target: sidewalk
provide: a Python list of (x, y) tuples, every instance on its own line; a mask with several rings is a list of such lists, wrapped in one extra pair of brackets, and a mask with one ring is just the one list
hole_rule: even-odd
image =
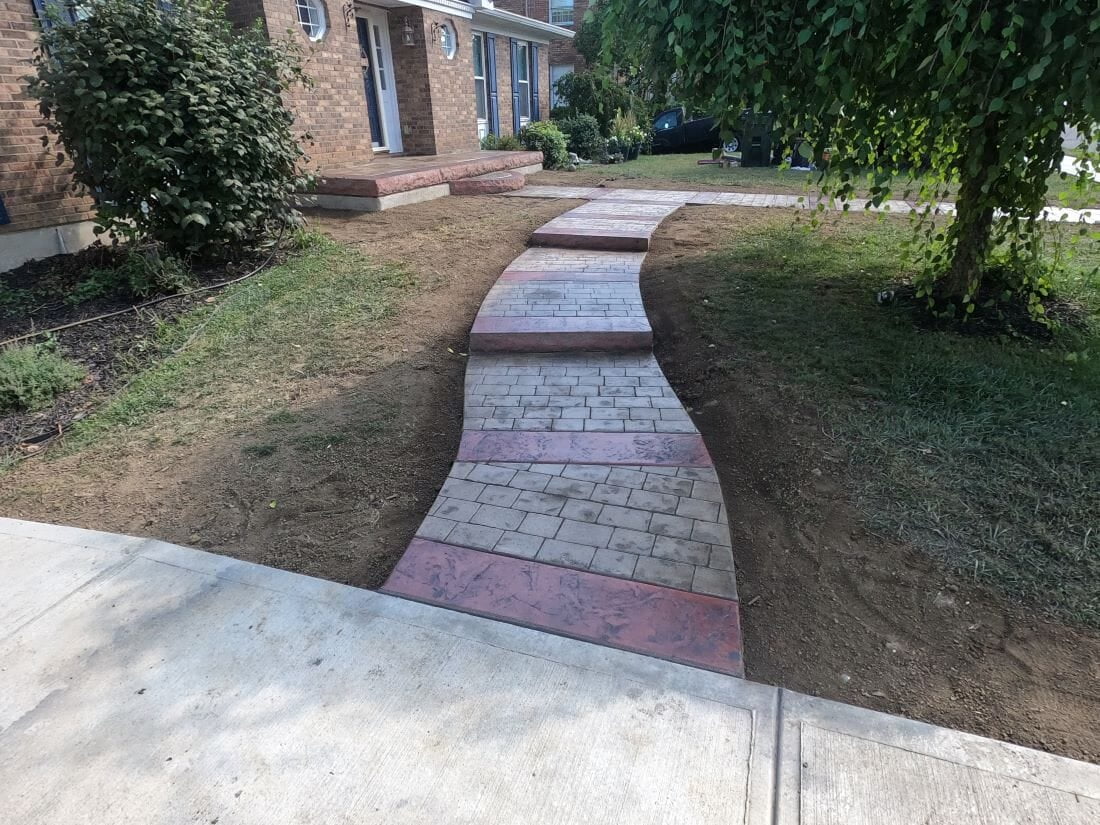
[(817, 699), (632, 653), (597, 646), (163, 543), (0, 518), (0, 806), (5, 820), (23, 825), (357, 823), (479, 823), (537, 825), (544, 823), (881, 825), (885, 823), (1092, 823), (1100, 821), (1100, 767)]

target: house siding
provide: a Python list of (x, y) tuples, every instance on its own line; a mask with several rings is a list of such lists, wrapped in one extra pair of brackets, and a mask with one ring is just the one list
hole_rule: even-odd
[(41, 140), (47, 133), (41, 122), (37, 100), (29, 96), (24, 78), (32, 72), (31, 61), (40, 31), (31, 0), (0, 0), (0, 191), (11, 222), (0, 226), (0, 235), (86, 220), (94, 216), (94, 200), (74, 192), (71, 166), (67, 162), (57, 163), (59, 147), (54, 141), (44, 148)]

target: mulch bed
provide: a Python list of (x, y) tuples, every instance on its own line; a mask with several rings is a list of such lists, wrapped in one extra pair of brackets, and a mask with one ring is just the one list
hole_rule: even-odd
[[(215, 289), (163, 300), (155, 304), (50, 333), (64, 357), (83, 366), (88, 375), (80, 386), (59, 396), (51, 406), (42, 410), (12, 412), (0, 415), (0, 453), (28, 454), (35, 452), (92, 411), (105, 394), (114, 392), (128, 380), (129, 376), (164, 355), (154, 336), (159, 325), (210, 301), (221, 291)], [(125, 294), (104, 295), (75, 305), (65, 300), (92, 269), (114, 266), (123, 254), (121, 248), (96, 245), (79, 252), (32, 261), (0, 275), (0, 319), (0, 345), (24, 335), (113, 313), (162, 296), (137, 299)], [(258, 254), (239, 260), (197, 268), (192, 273), (196, 287), (212, 285), (247, 273), (266, 258)], [(45, 340), (45, 334), (16, 343), (31, 344)]]

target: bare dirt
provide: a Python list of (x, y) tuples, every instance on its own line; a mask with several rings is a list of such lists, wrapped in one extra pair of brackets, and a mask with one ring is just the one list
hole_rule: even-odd
[(0, 477), (0, 514), (152, 537), (214, 550), (243, 559), (365, 587), (379, 587), (397, 561), (446, 476), (460, 437), (467, 332), (485, 293), (511, 259), (521, 253), (532, 230), (577, 203), (566, 201), (523, 201), (501, 197), (450, 198), (374, 214), (324, 212), (309, 216), (312, 226), (377, 258), (406, 264), (420, 285), (389, 324), (361, 332), (362, 362), (351, 371), (302, 378), (289, 385), (271, 387), (270, 415), (249, 408), (256, 393), (249, 383), (263, 380), (263, 364), (256, 365), (256, 376), (242, 376), (240, 385), (221, 388), (223, 415), (212, 421), (185, 407), (160, 415), (131, 435), (63, 456), (57, 446)]
[[(453, 197), (372, 215), (314, 215), (314, 226), (383, 260), (403, 261), (425, 282), (390, 324), (363, 332), (363, 364), (349, 373), (311, 377), (272, 390), (271, 408), (291, 411), (270, 416), (230, 412), (217, 420), (189, 421), (185, 409), (162, 414), (139, 437), (114, 439), (70, 455), (31, 459), (0, 478), (0, 511), (6, 515), (156, 537), (350, 584), (376, 588), (393, 567), (445, 478), (459, 440), (466, 335), (485, 292), (534, 229), (573, 202)], [(766, 363), (751, 364), (735, 375), (710, 369), (714, 356), (692, 335), (688, 306), (703, 289), (678, 257), (712, 243), (703, 208), (679, 212), (662, 226), (643, 273), (643, 290), (657, 334), (657, 356), (686, 404), (692, 407), (719, 470), (730, 508), (742, 606), (748, 674), (751, 679), (1100, 762), (1100, 635), (1049, 622), (951, 574), (917, 551), (869, 532), (848, 496), (844, 456), (822, 432), (814, 410), (795, 403)], [(233, 412), (242, 387), (224, 387), (226, 409)]]

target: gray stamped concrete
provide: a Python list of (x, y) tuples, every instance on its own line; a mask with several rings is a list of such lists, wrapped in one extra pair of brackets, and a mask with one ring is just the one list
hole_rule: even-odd
[(710, 468), (690, 467), (488, 463), (457, 462), (416, 534), (420, 538), (509, 555), (735, 600), (736, 584), (727, 513), (716, 473)]
[(0, 518), (0, 809), (3, 821), (25, 825), (167, 825), (202, 823), (330, 825), (334, 823), (548, 825), (552, 823), (647, 825), (874, 825), (954, 823), (1090, 825), (1100, 820), (1100, 767), (662, 661), (154, 541)]
[(469, 358), (465, 382), (464, 430), (495, 430), (693, 433), (698, 432), (652, 354), (565, 353), (561, 354), (474, 354)]

